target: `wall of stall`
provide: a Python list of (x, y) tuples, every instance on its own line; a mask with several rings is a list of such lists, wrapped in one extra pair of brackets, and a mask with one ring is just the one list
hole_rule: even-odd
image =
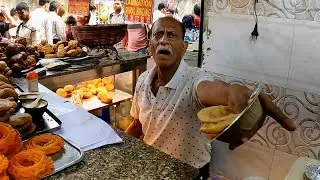
[(242, 84), (254, 89), (260, 81), (264, 90), (283, 111), (288, 116), (293, 119), (298, 131), (288, 132), (283, 129), (273, 119), (268, 118), (260, 131), (244, 146), (235, 151), (228, 151), (226, 145), (220, 142), (214, 143), (213, 154), (212, 170), (226, 175), (234, 179), (244, 178), (250, 176), (255, 176), (273, 179), (284, 179), (288, 170), (294, 161), (299, 157), (305, 156), (315, 159), (320, 159), (320, 81), (320, 53), (319, 49), (320, 35), (320, 0), (298, 0), (294, 1), (286, 0), (260, 0), (256, 6), (258, 17), (258, 31), (260, 35), (256, 42), (249, 40), (255, 24), (253, 14), (254, 10), (253, 5), (254, 0), (205, 0), (204, 35), (203, 51), (204, 57), (202, 66), (209, 71), (220, 74), (229, 82)]

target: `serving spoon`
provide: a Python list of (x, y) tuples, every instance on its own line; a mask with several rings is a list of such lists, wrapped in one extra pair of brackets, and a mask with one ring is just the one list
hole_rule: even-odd
[(40, 100), (43, 96), (42, 94), (40, 95), (39, 95), (37, 99), (31, 103), (26, 105), (27, 108), (33, 108), (37, 106)]

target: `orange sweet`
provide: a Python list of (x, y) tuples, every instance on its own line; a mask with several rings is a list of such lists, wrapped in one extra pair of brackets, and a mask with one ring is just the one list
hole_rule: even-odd
[(0, 154), (0, 174), (4, 174), (6, 171), (8, 167), (9, 161), (3, 154)]
[(111, 100), (108, 96), (102, 96), (101, 98), (101, 102), (103, 103), (107, 103), (105, 104), (110, 103), (112, 102), (112, 98)]
[(26, 142), (25, 143), (24, 145), (26, 149), (38, 149), (42, 151), (47, 155), (51, 155), (56, 153), (62, 150), (64, 146), (64, 140), (60, 137), (57, 135), (50, 134), (48, 133), (49, 134), (44, 134), (36, 136), (33, 137)]
[(65, 91), (68, 92), (72, 92), (74, 90), (74, 86), (70, 85), (66, 85), (64, 88)]
[(10, 175), (12, 177), (15, 179), (29, 179), (31, 180), (36, 179), (40, 179), (53, 172), (54, 167), (53, 160), (49, 157), (46, 156), (44, 152), (37, 149), (31, 149), (29, 150), (23, 151), (13, 156), (14, 157), (10, 160), (9, 165), (7, 171)]
[(112, 84), (108, 84), (105, 86), (108, 91), (111, 91), (115, 89), (114, 85)]
[(114, 83), (113, 82), (113, 79), (110, 77), (106, 77), (102, 79), (102, 81), (105, 85), (110, 84)]
[(6, 156), (11, 155), (12, 155), (19, 152), (20, 150), (22, 141), (21, 140), (20, 134), (8, 124), (0, 122), (0, 154), (2, 154)]
[(61, 97), (66, 98), (68, 95), (67, 91), (63, 90), (65, 89), (60, 88), (56, 91), (57, 95), (59, 95)]

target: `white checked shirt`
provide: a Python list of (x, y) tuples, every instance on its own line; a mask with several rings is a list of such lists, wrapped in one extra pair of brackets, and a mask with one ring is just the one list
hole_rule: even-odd
[(36, 27), (37, 25), (40, 29), (40, 39), (43, 40), (47, 40), (49, 44), (53, 44), (52, 26), (52, 23), (50, 22), (49, 15), (43, 8), (38, 8), (33, 11), (32, 11), (30, 15), (31, 17), (32, 22), (36, 23)]
[(26, 23), (21, 23), (17, 28), (17, 37), (21, 37), (26, 39), (27, 43), (28, 46), (33, 45), (39, 44), (41, 42), (40, 37), (40, 32), (39, 27), (35, 26), (35, 23), (32, 22), (30, 18)]
[(196, 89), (199, 83), (206, 80), (212, 81), (214, 79), (212, 75), (206, 72), (201, 69), (188, 66), (184, 61), (181, 61), (178, 69), (168, 84), (160, 87), (156, 96), (154, 96), (151, 90), (151, 84), (156, 73), (156, 68), (145, 72), (140, 76), (137, 82), (131, 110), (131, 116), (136, 119), (138, 119), (142, 125), (142, 129), (145, 143), (174, 157), (197, 168), (199, 168), (210, 162), (210, 147), (209, 142), (200, 131), (201, 124), (197, 117), (197, 112), (203, 107), (200, 103), (197, 96)]
[(62, 40), (66, 40), (65, 28), (64, 24), (65, 24), (60, 16), (59, 16), (54, 12), (49, 12), (49, 19), (52, 23), (52, 35), (53, 39)]

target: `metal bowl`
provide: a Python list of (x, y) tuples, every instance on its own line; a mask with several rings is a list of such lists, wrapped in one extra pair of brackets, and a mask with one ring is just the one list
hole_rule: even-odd
[(111, 47), (115, 44), (119, 42), (125, 37), (127, 30), (127, 25), (125, 24), (108, 24), (110, 25), (106, 25), (80, 26), (73, 26), (72, 29), (72, 33), (75, 39), (79, 41), (79, 43), (86, 46), (90, 48), (101, 47)]
[(231, 124), (221, 132), (218, 136), (213, 139), (212, 140), (212, 141), (217, 139), (224, 142), (227, 142), (227, 140), (234, 129), (235, 128), (240, 133), (242, 138), (245, 138), (250, 139), (259, 129), (264, 121), (263, 110), (258, 97), (259, 97), (259, 91), (255, 91), (249, 101), (248, 105)]

